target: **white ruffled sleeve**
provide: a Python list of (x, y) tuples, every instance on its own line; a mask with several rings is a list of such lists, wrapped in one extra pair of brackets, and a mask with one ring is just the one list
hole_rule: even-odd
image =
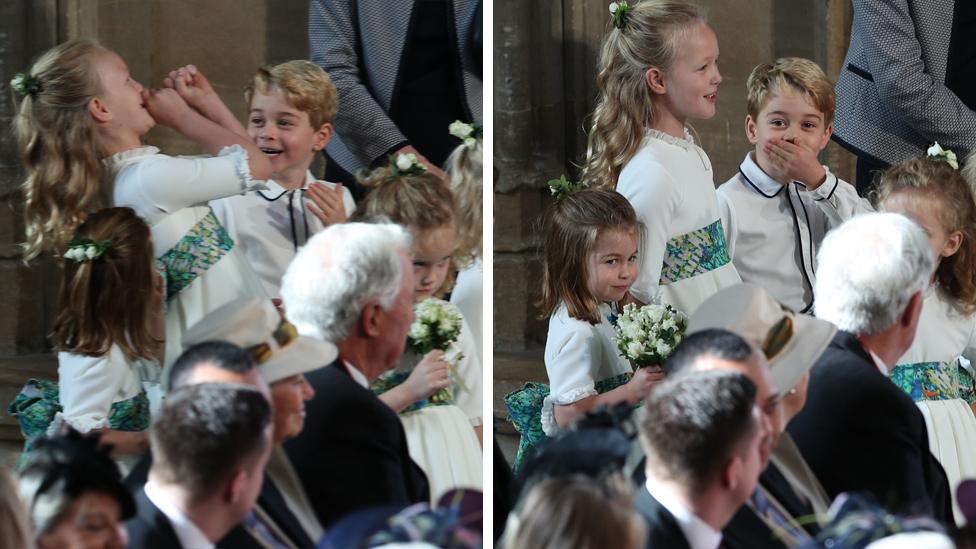
[(49, 429), (49, 433), (57, 432), (63, 422), (84, 434), (94, 429), (108, 428), (110, 408), (114, 402), (135, 396), (141, 388), (137, 377), (125, 360), (120, 349), (113, 347), (107, 355), (100, 357), (89, 357), (67, 353), (59, 353), (59, 397), (62, 411), (57, 414)]
[(234, 195), (263, 186), (264, 182), (253, 180), (250, 173), (247, 151), (237, 144), (223, 148), (216, 157), (178, 157), (156, 154), (122, 168), (117, 178), (114, 193), (115, 204), (122, 206), (132, 206), (146, 219), (155, 219), (160, 214), (169, 214), (190, 206), (205, 204), (212, 200)]
[(482, 424), (483, 410), (483, 371), (481, 363), (481, 358), (478, 354), (471, 331), (466, 321), (462, 317), (462, 330), (457, 345), (463, 357), (457, 367), (458, 373), (468, 390), (457, 389), (455, 403), (466, 415), (474, 427)]
[(562, 309), (562, 314), (557, 313), (550, 320), (545, 353), (545, 363), (550, 385), (550, 394), (544, 400), (541, 419), (544, 432), (551, 437), (560, 431), (554, 416), (554, 406), (571, 404), (587, 397), (597, 395), (594, 377), (594, 362), (600, 355), (600, 343), (593, 327), (585, 322), (569, 318)]

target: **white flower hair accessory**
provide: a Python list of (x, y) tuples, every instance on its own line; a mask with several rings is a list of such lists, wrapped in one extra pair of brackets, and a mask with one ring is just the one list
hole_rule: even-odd
[(396, 177), (404, 176), (421, 175), (427, 171), (426, 166), (420, 163), (416, 155), (412, 153), (399, 153), (395, 160), (391, 157), (392, 175)]
[(927, 157), (944, 161), (954, 169), (958, 170), (959, 166), (956, 154), (952, 150), (944, 149), (940, 146), (938, 142), (936, 142), (927, 149)]
[(465, 146), (471, 149), (475, 148), (477, 144), (483, 137), (483, 128), (480, 124), (474, 123), (470, 124), (457, 120), (450, 124), (448, 130), (451, 135), (461, 139)]
[(76, 238), (68, 244), (68, 248), (64, 255), (65, 259), (70, 259), (76, 262), (84, 262), (93, 261), (102, 257), (110, 245), (110, 241), (97, 242), (87, 239), (80, 239)]
[(619, 2), (611, 2), (609, 5), (609, 10), (613, 26), (618, 29), (622, 29), (626, 25), (628, 14), (632, 8), (628, 2), (623, 0)]

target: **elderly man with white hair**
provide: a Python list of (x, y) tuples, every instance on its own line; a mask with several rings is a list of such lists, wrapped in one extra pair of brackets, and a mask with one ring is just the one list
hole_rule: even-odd
[(396, 413), (369, 391), (369, 383), (396, 365), (404, 349), (407, 331), (413, 320), (413, 270), (408, 254), (410, 246), (409, 234), (396, 224), (347, 223), (334, 225), (315, 235), (298, 253), (283, 276), (282, 297), (287, 316), (301, 334), (334, 343), (339, 349), (339, 359), (306, 375), (316, 394), (306, 405), (306, 424), (300, 435), (284, 446), (321, 523), (327, 530), (336, 520), (358, 509), (381, 505), (404, 506), (429, 499), (428, 481), (421, 469), (410, 459), (404, 430)]
[(952, 518), (951, 497), (945, 472), (930, 451), (925, 420), (911, 399), (887, 378), (889, 371), (912, 344), (923, 301), (923, 291), (931, 276), (934, 265), (924, 229), (899, 214), (873, 213), (856, 216), (827, 235), (818, 256), (816, 316), (838, 325), (838, 333), (812, 369), (806, 405), (787, 427), (804, 457), (832, 499), (842, 492), (868, 492), (892, 512), (928, 514), (947, 524)]

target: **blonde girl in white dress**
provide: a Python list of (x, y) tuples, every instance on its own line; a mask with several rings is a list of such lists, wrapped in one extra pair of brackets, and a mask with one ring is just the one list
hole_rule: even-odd
[[(372, 388), (386, 404), (399, 413), (405, 429), (411, 458), (427, 473), (431, 496), (434, 501), (450, 488), (482, 488), (482, 366), (471, 331), (462, 314), (462, 328), (456, 345), (461, 354), (454, 369), (460, 379), (453, 379), (443, 351), (435, 350), (421, 357), (407, 350), (396, 368), (376, 380)], [(442, 295), (457, 245), (457, 227), (454, 197), (442, 180), (420, 168), (419, 164), (403, 155), (397, 165), (377, 169), (359, 182), (370, 191), (358, 207), (354, 220), (385, 218), (406, 228), (412, 236), (411, 252), (415, 276), (414, 303)], [(446, 387), (450, 396), (445, 399), (430, 399), (433, 395)]]
[[(890, 373), (891, 380), (916, 401), (926, 420), (932, 453), (943, 465), (953, 491), (962, 479), (976, 478), (976, 418), (973, 412), (974, 394), (972, 360), (976, 360), (976, 199), (959, 171), (941, 158), (917, 157), (891, 168), (883, 174), (879, 188), (879, 207), (886, 211), (904, 214), (919, 224), (926, 232), (937, 266), (931, 284), (926, 291), (914, 343)], [(959, 509), (955, 507), (957, 520), (963, 519)]]
[[(19, 107), (16, 128), (26, 172), (25, 191), (26, 257), (62, 249), (72, 231), (87, 215), (107, 202), (132, 208), (151, 226), (155, 254), (166, 281), (166, 363), (179, 355), (181, 334), (211, 310), (237, 297), (265, 294), (258, 280), (206, 205), (208, 200), (243, 192), (269, 176), (271, 166), (196, 67), (186, 66), (170, 73), (162, 90), (146, 90), (132, 78), (124, 61), (116, 53), (88, 41), (70, 41), (50, 49), (23, 76), (30, 84)], [(170, 127), (199, 144), (212, 158), (177, 158), (160, 154), (157, 148), (143, 146), (140, 139), (157, 123)]]
[(692, 314), (704, 300), (723, 287), (740, 282), (740, 278), (730, 260), (723, 231), (711, 164), (705, 152), (694, 142), (685, 123), (690, 119), (708, 119), (715, 115), (716, 94), (722, 79), (717, 64), (719, 53), (717, 39), (697, 7), (679, 0), (649, 0), (626, 5), (621, 2), (611, 20), (611, 28), (602, 45), (597, 83), (600, 94), (594, 111), (583, 178), (590, 186), (614, 189), (627, 198), (648, 230), (641, 246), (641, 270), (629, 293), (638, 301), (646, 304), (656, 295), (686, 314)]

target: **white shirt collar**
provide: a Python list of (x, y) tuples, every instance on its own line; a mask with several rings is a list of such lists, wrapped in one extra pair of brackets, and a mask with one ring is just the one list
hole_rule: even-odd
[[(260, 192), (266, 197), (271, 200), (275, 200), (291, 190), (284, 187), (276, 181), (269, 179), (265, 181), (266, 190)], [(310, 170), (306, 172), (306, 177), (304, 182), (300, 189), (304, 190), (308, 189), (309, 185), (317, 180), (314, 177)]]
[(881, 358), (870, 349), (865, 346), (866, 351), (867, 350), (875, 365), (878, 369), (885, 377), (889, 377), (889, 371), (888, 367)]
[(754, 160), (754, 152), (749, 152), (739, 167), (739, 171), (746, 181), (753, 189), (767, 198), (772, 198), (778, 195), (786, 187), (776, 181), (763, 171)]
[(182, 547), (197, 549), (213, 549), (215, 546), (193, 522), (182, 513), (174, 503), (166, 499), (163, 491), (150, 479), (146, 484), (144, 488), (147, 497), (168, 519)]
[(683, 533), (691, 549), (716, 549), (720, 544), (722, 537), (721, 532), (715, 530), (697, 516), (652, 477), (648, 476), (645, 483), (646, 488), (652, 497), (660, 503), (675, 519)]
[(353, 380), (355, 381), (363, 387), (369, 389), (369, 382), (367, 377), (357, 368), (346, 360), (342, 361)]

